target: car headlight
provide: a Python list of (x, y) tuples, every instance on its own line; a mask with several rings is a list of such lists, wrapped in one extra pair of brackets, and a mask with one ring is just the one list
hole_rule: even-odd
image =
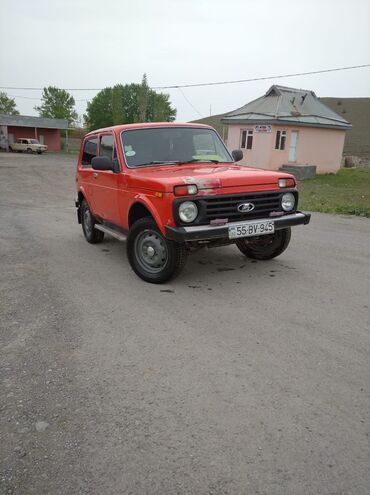
[(196, 218), (198, 214), (198, 210), (197, 206), (194, 202), (188, 201), (184, 201), (186, 202), (181, 203), (178, 210), (179, 216), (181, 220), (182, 221), (188, 223), (193, 222)]
[(290, 193), (286, 193), (282, 195), (281, 203), (282, 209), (285, 211), (290, 211), (294, 209), (295, 203), (295, 198), (294, 194)]

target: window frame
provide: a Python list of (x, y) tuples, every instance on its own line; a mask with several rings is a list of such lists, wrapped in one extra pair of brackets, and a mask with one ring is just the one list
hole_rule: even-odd
[[(106, 155), (101, 155), (101, 144), (102, 138), (107, 136), (111, 136), (113, 140), (113, 152), (111, 158), (112, 162), (116, 157), (117, 159), (117, 148), (114, 134), (111, 132), (107, 132), (100, 134), (98, 137), (98, 145), (99, 143), (98, 150), (98, 155), (96, 156), (104, 156)], [(114, 158), (114, 154), (116, 155)]]
[(118, 169), (119, 173), (122, 169), (121, 168), (120, 161), (118, 157), (118, 153), (117, 144), (116, 140), (115, 133), (111, 131), (106, 131), (108, 132), (102, 132), (102, 133), (98, 135), (98, 152), (97, 156), (104, 156), (102, 155), (101, 154), (101, 141), (104, 136), (112, 136), (113, 140), (113, 155), (111, 158), (112, 162), (117, 166), (118, 164)]
[(91, 160), (89, 164), (84, 164), (83, 161), (84, 152), (86, 144), (89, 141), (96, 140), (96, 152), (95, 156), (98, 156), (99, 148), (99, 136), (98, 134), (94, 135), (96, 134), (92, 135), (86, 136), (83, 142), (83, 144), (81, 158), (80, 164), (82, 169), (83, 167), (84, 169), (88, 168), (92, 168), (91, 164)]
[[(240, 145), (240, 149), (247, 150), (252, 150), (253, 148), (254, 132), (253, 128), (248, 128), (244, 129), (241, 129), (240, 134), (240, 139), (239, 143)], [(243, 142), (243, 135), (245, 132), (244, 147), (242, 146)], [(250, 147), (249, 144), (249, 140), (250, 142)]]
[[(276, 131), (275, 146), (275, 150), (280, 151), (285, 151), (286, 149), (287, 142), (288, 132), (287, 130), (279, 129)], [(282, 144), (283, 142), (283, 146), (282, 148)]]
[[(125, 147), (123, 140), (123, 134), (135, 131), (139, 131), (152, 128), (161, 129), (186, 129), (190, 128), (197, 129), (205, 129), (212, 132), (218, 138), (217, 142), (220, 142), (221, 147), (225, 153), (225, 155), (229, 157), (231, 161), (225, 161), (221, 163), (235, 163), (232, 156), (218, 132), (215, 129), (208, 127), (188, 126), (179, 124), (181, 125), (158, 126), (152, 127), (135, 127), (121, 130), (119, 134), (119, 140), (122, 152), (123, 158), (123, 163), (127, 169), (136, 169), (148, 167), (152, 167), (165, 166), (166, 164), (161, 165), (157, 164), (153, 164), (140, 166), (130, 166), (127, 161)], [(201, 163), (210, 163), (205, 161)]]

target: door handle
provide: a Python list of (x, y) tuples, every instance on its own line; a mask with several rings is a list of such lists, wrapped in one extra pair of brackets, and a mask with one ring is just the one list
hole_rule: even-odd
[(96, 172), (94, 172), (93, 175), (94, 178), (97, 178), (98, 177), (98, 173)]

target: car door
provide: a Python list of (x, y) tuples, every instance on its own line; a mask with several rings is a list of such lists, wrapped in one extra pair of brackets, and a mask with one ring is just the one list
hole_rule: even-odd
[[(118, 205), (118, 187), (120, 174), (112, 171), (106, 171), (94, 170), (92, 175), (93, 177), (92, 181), (94, 206), (95, 211), (97, 216), (107, 222), (116, 225), (120, 225), (120, 221)], [(99, 135), (99, 156), (106, 156), (117, 164), (117, 154), (114, 136), (110, 131)]]

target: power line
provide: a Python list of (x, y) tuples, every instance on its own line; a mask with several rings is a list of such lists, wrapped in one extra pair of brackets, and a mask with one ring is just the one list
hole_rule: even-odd
[(370, 64), (363, 64), (365, 65), (351, 66), (338, 68), (328, 69), (298, 73), (279, 75), (262, 77), (258, 77), (246, 79), (227, 81), (216, 82), (202, 83), (188, 84), (184, 85), (162, 86), (153, 87), (152, 89), (170, 89), (194, 87), (210, 86), (232, 84), (259, 81), (273, 79), (311, 75), (331, 72), (370, 67)]
[[(19, 95), (14, 95), (8, 94), (9, 97), (14, 98), (18, 98), (31, 100), (42, 101), (42, 98), (32, 97), (23, 96)], [(75, 99), (75, 102), (81, 102), (81, 101), (85, 102), (89, 101), (86, 99)], [(20, 89), (22, 88), (17, 88)]]
[(186, 96), (181, 88), (181, 87), (176, 88), (178, 89), (186, 101), (201, 118), (205, 117), (197, 110), (197, 109), (189, 100)]
[[(220, 85), (234, 84), (258, 81), (302, 76), (319, 74), (340, 71), (370, 67), (370, 63), (367, 64), (343, 67), (296, 73), (261, 77), (257, 77), (245, 79), (202, 83), (182, 84), (178, 85), (156, 86), (150, 88), (152, 89), (176, 89), (181, 88), (196, 87)], [(0, 89), (11, 90), (22, 90), (39, 91), (45, 88), (36, 87), (22, 87), (4, 86), (0, 86)], [(68, 91), (99, 91), (105, 88), (62, 88)]]

